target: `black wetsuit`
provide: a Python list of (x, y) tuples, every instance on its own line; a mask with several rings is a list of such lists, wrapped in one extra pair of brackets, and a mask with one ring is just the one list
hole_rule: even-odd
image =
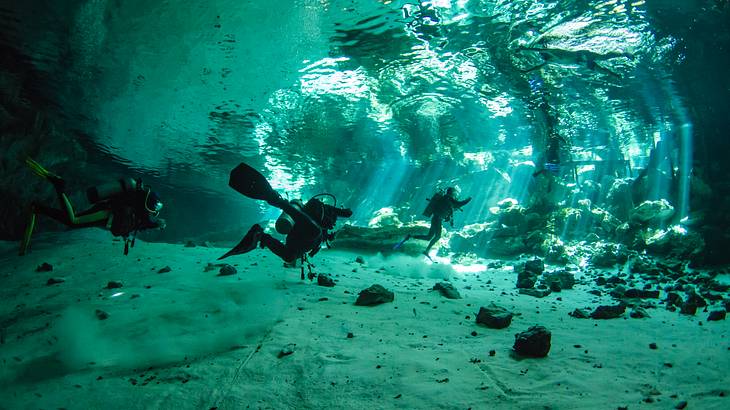
[[(98, 202), (82, 212), (76, 213), (69, 207), (70, 203), (64, 192), (64, 185), (62, 181), (54, 181), (54, 187), (61, 209), (52, 208), (38, 203), (33, 203), (33, 212), (47, 216), (73, 229), (92, 227), (106, 228), (109, 222), (109, 216), (104, 216), (103, 212), (111, 212), (111, 225), (110, 230), (114, 236), (127, 236), (131, 233), (140, 230), (158, 228), (162, 222), (153, 216), (146, 210), (145, 203), (148, 193), (144, 190), (129, 191)], [(100, 219), (76, 224), (72, 219), (92, 215), (100, 212)]]
[(314, 197), (301, 208), (284, 201), (274, 204), (294, 219), (292, 230), (287, 235), (285, 244), (265, 232), (261, 237), (261, 245), (269, 249), (286, 262), (291, 262), (301, 257), (308, 252), (312, 256), (317, 253), (322, 243), (331, 239), (333, 235), (329, 232), (335, 225), (337, 217), (348, 217), (352, 215), (352, 210), (345, 208), (339, 208), (325, 204)]
[(460, 208), (469, 202), (472, 198), (468, 198), (462, 201), (458, 201), (454, 197), (447, 195), (431, 199), (436, 202), (431, 205), (433, 207), (432, 211), (431, 224), (428, 234), (424, 235), (417, 235), (411, 236), (415, 239), (430, 240), (430, 241), (424, 253), (427, 254), (435, 243), (441, 238), (443, 224), (443, 220), (449, 222), (452, 218), (454, 209)]

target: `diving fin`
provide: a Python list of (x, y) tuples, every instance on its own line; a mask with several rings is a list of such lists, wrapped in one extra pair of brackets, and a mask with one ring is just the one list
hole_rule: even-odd
[(403, 246), (403, 244), (411, 238), (411, 236), (412, 235), (408, 234), (398, 243), (391, 249), (396, 250)]
[(41, 177), (46, 179), (52, 183), (57, 190), (63, 192), (65, 183), (63, 179), (59, 176), (51, 172), (46, 169), (40, 164), (28, 156), (25, 161), (28, 167), (37, 175)]
[(28, 167), (37, 175), (44, 178), (53, 179), (61, 179), (61, 177), (49, 171), (37, 162), (32, 159), (33, 158), (28, 157), (25, 161)]
[(230, 172), (229, 186), (238, 192), (250, 198), (260, 200), (264, 200), (270, 203), (275, 203), (281, 199), (280, 195), (273, 189), (267, 179), (259, 172), (245, 163), (241, 163)]
[(263, 228), (259, 225), (255, 223), (247, 233), (237, 245), (222, 256), (217, 259), (220, 260), (231, 256), (248, 253), (256, 248), (259, 244), (261, 237), (263, 233)]

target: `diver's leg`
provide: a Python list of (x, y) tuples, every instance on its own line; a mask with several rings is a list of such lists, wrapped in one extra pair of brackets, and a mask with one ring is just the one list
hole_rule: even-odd
[(288, 247), (278, 240), (270, 235), (264, 233), (261, 237), (261, 246), (267, 248), (286, 262), (292, 262), (296, 260), (299, 255), (289, 247)]
[(41, 214), (64, 224), (68, 226), (72, 226), (71, 220), (68, 217), (67, 212), (57, 209), (38, 204), (32, 204), (32, 212), (35, 214)]
[(217, 259), (220, 260), (226, 258), (230, 256), (242, 254), (247, 253), (255, 249), (259, 244), (261, 238), (263, 234), (263, 229), (259, 224), (254, 224), (242, 239), (237, 245), (222, 256)]
[(441, 218), (434, 215), (432, 218), (431, 223), (428, 234), (424, 235), (414, 235), (411, 237), (415, 239), (428, 240), (432, 239), (436, 234), (440, 235), (441, 229)]
[(22, 240), (19, 252), (19, 255), (22, 256), (26, 254), (28, 249), (34, 228), (36, 219), (36, 213), (31, 209), (30, 217), (24, 233), (24, 236)]
[(442, 228), (442, 222), (440, 218), (435, 218), (432, 222), (432, 231), (428, 234), (433, 234), (433, 238), (430, 241), (424, 252), (427, 256), (430, 250), (437, 241), (441, 238)]

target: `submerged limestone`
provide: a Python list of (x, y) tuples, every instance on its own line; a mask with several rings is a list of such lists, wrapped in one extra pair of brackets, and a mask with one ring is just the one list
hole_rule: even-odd
[(390, 291), (378, 284), (375, 284), (370, 287), (361, 291), (354, 305), (363, 306), (373, 306), (394, 301), (394, 293)]
[(548, 356), (551, 346), (551, 332), (546, 328), (542, 326), (532, 326), (527, 331), (516, 334), (513, 349), (518, 355), (527, 357), (540, 358)]

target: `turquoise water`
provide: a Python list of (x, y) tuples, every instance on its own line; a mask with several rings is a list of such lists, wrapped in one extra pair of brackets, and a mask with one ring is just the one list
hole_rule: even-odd
[[(660, 140), (672, 141), (675, 168), (681, 173), (676, 202), (683, 215), (689, 215), (691, 159), (704, 163), (707, 174), (713, 165), (711, 144), (723, 143), (718, 101), (727, 94), (726, 57), (728, 9), (726, 1), (665, 1), (658, 4), (641, 1), (371, 1), (363, 2), (318, 0), (238, 2), (220, 0), (183, 2), (35, 2), (7, 7), (5, 23), (8, 39), (21, 38), (15, 45), (44, 76), (44, 90), (80, 143), (103, 156), (92, 155), (89, 162), (111, 163), (144, 175), (182, 208), (201, 198), (211, 206), (210, 216), (235, 215), (244, 204), (226, 185), (228, 170), (243, 160), (266, 172), (276, 187), (295, 197), (331, 190), (344, 202), (361, 204), (354, 218), (365, 223), (374, 211), (386, 206), (403, 207), (415, 218), (432, 186), (454, 182), (489, 206), (469, 211), (466, 222), (480, 221), (495, 202), (509, 195), (524, 201), (529, 180), (517, 171), (519, 164), (535, 160), (548, 146), (547, 134), (554, 131), (565, 140), (560, 152), (564, 161), (626, 160), (631, 170), (644, 168), (651, 148)], [(256, 208), (247, 209), (251, 222), (262, 216)], [(653, 197), (669, 196), (664, 186)]]

